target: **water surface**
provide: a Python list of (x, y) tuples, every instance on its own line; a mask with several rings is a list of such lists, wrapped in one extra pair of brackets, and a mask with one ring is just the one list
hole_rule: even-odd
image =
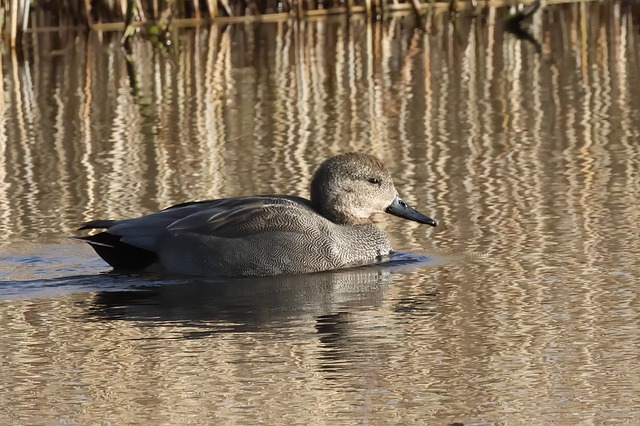
[[(136, 39), (129, 63), (116, 34), (37, 33), (21, 51), (2, 57), (0, 169), (0, 424), (185, 423), (422, 424), (632, 424), (640, 422), (639, 200), (640, 188), (640, 11), (630, 2), (582, 2), (548, 6), (534, 17), (529, 29), (536, 43), (503, 32), (506, 9), (486, 9), (475, 19), (436, 14), (426, 32), (417, 29), (408, 16), (370, 24), (359, 18), (205, 27), (179, 30), (172, 48), (161, 48)], [(440, 222), (435, 230), (386, 215), (374, 218), (400, 252), (391, 264), (302, 276), (233, 280), (115, 274), (86, 245), (66, 239), (83, 220), (137, 216), (181, 201), (260, 193), (308, 194), (308, 179), (323, 158), (349, 150), (369, 151), (387, 162), (403, 198)]]

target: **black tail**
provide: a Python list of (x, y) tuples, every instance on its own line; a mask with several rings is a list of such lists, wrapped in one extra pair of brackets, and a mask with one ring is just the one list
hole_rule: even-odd
[[(128, 270), (140, 270), (144, 269), (158, 261), (157, 255), (153, 252), (130, 245), (120, 241), (121, 237), (105, 231), (94, 235), (83, 237), (74, 237), (74, 239), (78, 239), (89, 243), (99, 256), (115, 269)], [(93, 226), (86, 226), (94, 223), (90, 222), (80, 229), (86, 229), (93, 228)]]

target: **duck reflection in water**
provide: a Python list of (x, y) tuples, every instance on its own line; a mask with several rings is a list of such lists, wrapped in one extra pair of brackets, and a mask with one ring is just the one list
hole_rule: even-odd
[(349, 312), (378, 307), (391, 280), (393, 267), (370, 266), (311, 274), (289, 275), (270, 277), (237, 278), (228, 280), (196, 279), (155, 286), (147, 286), (134, 291), (129, 290), (98, 292), (89, 308), (89, 316), (94, 319), (111, 320), (142, 321), (154, 326), (163, 326), (169, 323), (179, 328), (179, 338), (197, 338), (218, 333), (269, 330), (288, 325), (292, 322), (307, 319), (313, 322), (318, 318), (325, 318), (339, 312)]
[[(126, 321), (136, 323), (136, 329), (160, 328), (160, 339), (217, 339), (223, 333), (268, 333), (276, 339), (300, 339), (303, 334), (312, 337), (315, 332), (318, 350), (319, 368), (328, 373), (335, 372), (349, 365), (347, 361), (362, 348), (361, 335), (356, 332), (362, 325), (360, 319), (381, 308), (394, 276), (417, 264), (427, 262), (430, 258), (406, 256), (396, 259), (394, 254), (394, 260), (383, 265), (376, 265), (310, 274), (224, 279), (191, 278), (136, 291), (114, 291), (97, 293), (87, 310), (87, 319), (94, 321)], [(143, 333), (153, 337), (157, 333)]]

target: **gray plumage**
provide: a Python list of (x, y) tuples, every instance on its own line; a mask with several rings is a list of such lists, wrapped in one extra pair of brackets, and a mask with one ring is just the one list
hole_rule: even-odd
[(385, 259), (392, 249), (387, 236), (370, 222), (369, 218), (373, 213), (386, 211), (397, 216), (435, 226), (435, 222), (410, 207), (399, 198), (387, 169), (378, 159), (368, 154), (349, 153), (330, 158), (322, 163), (314, 175), (311, 185), (311, 200), (293, 196), (275, 195), (252, 196), (184, 203), (139, 218), (120, 220), (96, 220), (85, 223), (80, 229), (107, 229), (97, 234), (79, 238), (91, 244), (98, 254), (116, 269), (161, 270), (182, 274), (212, 276), (259, 276), (316, 272), (372, 263)]

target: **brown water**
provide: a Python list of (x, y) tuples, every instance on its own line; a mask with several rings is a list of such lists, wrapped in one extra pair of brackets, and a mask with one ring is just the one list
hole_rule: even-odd
[[(284, 421), (296, 424), (640, 424), (640, 207), (640, 14), (636, 3), (610, 1), (549, 6), (534, 17), (530, 30), (540, 46), (502, 32), (507, 9), (487, 9), (476, 21), (463, 16), (451, 24), (445, 14), (436, 15), (427, 33), (416, 30), (410, 19), (400, 17), (372, 25), (355, 18), (348, 27), (342, 19), (181, 29), (172, 48), (162, 50), (138, 39), (133, 46), (134, 62), (128, 63), (115, 34), (38, 33), (24, 50), (2, 57), (0, 173), (0, 424), (276, 424)], [(87, 246), (67, 239), (81, 222), (93, 218), (121, 218), (146, 213), (180, 201), (258, 193), (307, 194), (308, 177), (323, 158), (349, 149), (373, 152), (388, 164), (405, 199), (441, 222), (436, 230), (387, 216), (375, 217), (399, 251), (391, 264), (332, 273), (268, 279), (225, 281), (112, 274)]]

